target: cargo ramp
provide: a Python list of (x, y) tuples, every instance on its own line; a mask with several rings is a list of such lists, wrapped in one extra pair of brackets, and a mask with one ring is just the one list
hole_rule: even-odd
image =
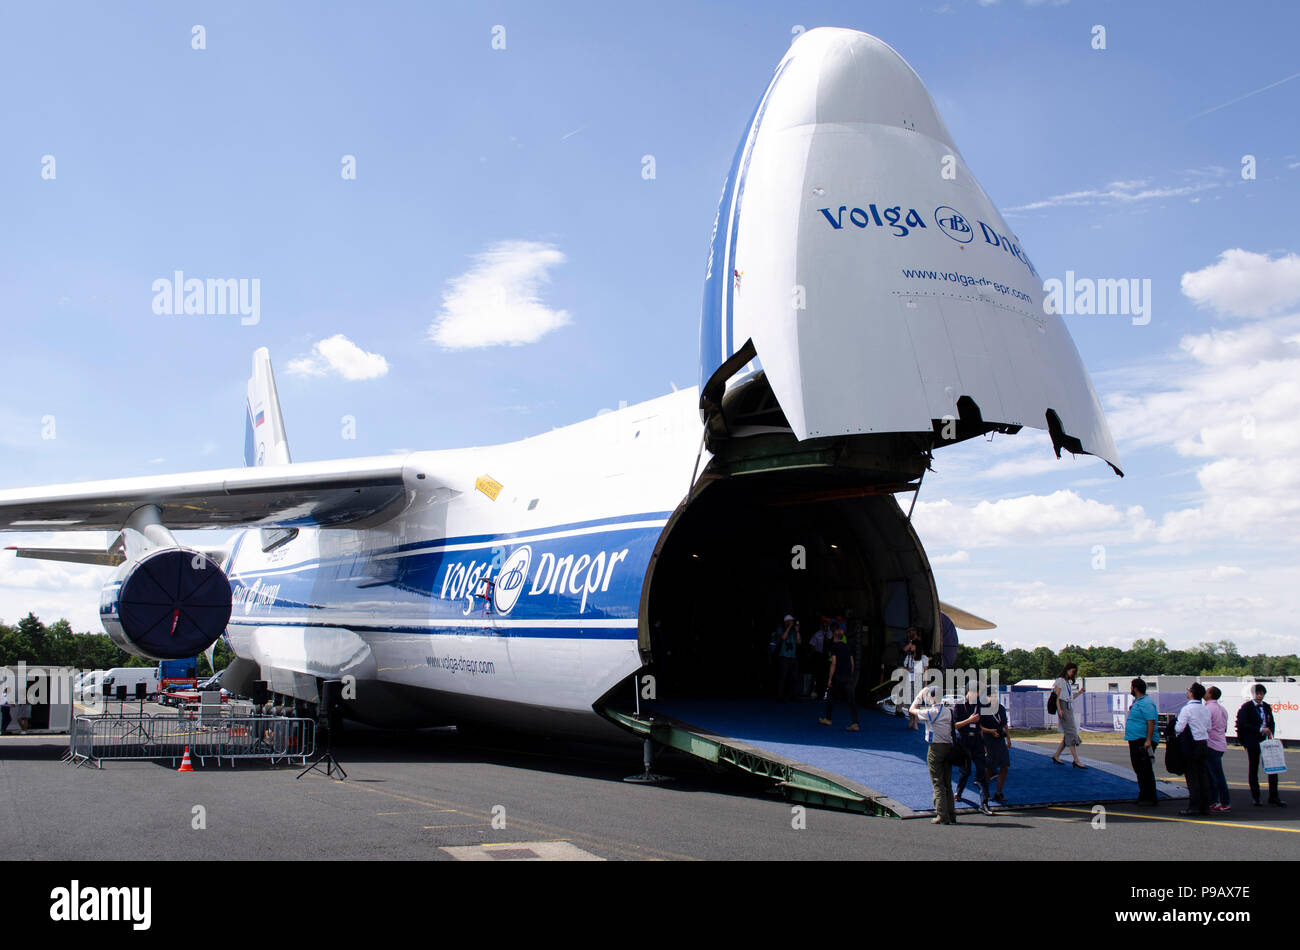
[[(922, 731), (909, 729), (906, 720), (868, 709), (860, 710), (860, 732), (847, 732), (848, 710), (840, 704), (833, 726), (820, 725), (821, 703), (804, 700), (781, 704), (766, 700), (680, 700), (642, 703), (639, 712), (604, 707), (600, 712), (612, 721), (643, 738), (721, 766), (735, 768), (773, 781), (790, 801), (878, 816), (906, 818), (933, 816), (933, 793), (926, 762), (927, 749)], [(1131, 801), (1139, 792), (1131, 774), (1106, 763), (1084, 758), (1085, 770), (1054, 764), (1047, 750), (1013, 742), (1011, 771), (1005, 789), (1006, 805), (995, 805), (996, 810)], [(958, 812), (976, 810), (979, 798), (972, 788), (957, 803)], [(1185, 798), (1185, 788), (1158, 782), (1161, 798)]]

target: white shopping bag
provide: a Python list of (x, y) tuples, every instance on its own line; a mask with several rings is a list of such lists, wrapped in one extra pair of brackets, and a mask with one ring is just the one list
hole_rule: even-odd
[(1262, 763), (1264, 772), (1268, 774), (1277, 774), (1287, 771), (1282, 742), (1274, 737), (1261, 742), (1260, 746)]

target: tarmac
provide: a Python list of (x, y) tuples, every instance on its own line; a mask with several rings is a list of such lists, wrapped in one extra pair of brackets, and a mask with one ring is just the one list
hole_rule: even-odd
[[(107, 762), (102, 770), (59, 762), (68, 740), (58, 735), (0, 738), (0, 853), (11, 859), (101, 860), (191, 858), (206, 860), (557, 860), (828, 859), (897, 860), (923, 856), (952, 860), (1112, 860), (1119, 859), (1194, 860), (1295, 859), (1300, 849), (1300, 785), (1283, 774), (1282, 795), (1291, 808), (1252, 807), (1246, 787), (1246, 758), (1240, 749), (1230, 748), (1225, 760), (1235, 808), (1224, 817), (1183, 818), (1177, 799), (1148, 810), (1120, 805), (1048, 807), (963, 816), (952, 827), (791, 806), (763, 779), (721, 770), (680, 753), (665, 751), (653, 767), (672, 780), (658, 785), (628, 784), (624, 777), (640, 772), (640, 749), (573, 744), (521, 737), (461, 734), (452, 729), (397, 733), (350, 728), (348, 742), (334, 749), (349, 777), (342, 782), (314, 772), (298, 780), (299, 768), (243, 763), (176, 773), (167, 762)], [(1091, 743), (1086, 756), (1120, 770), (1128, 763), (1126, 746)], [(1018, 779), (1013, 766), (1008, 792)]]

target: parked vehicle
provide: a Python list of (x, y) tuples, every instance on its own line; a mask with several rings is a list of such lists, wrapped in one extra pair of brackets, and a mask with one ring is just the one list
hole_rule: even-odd
[(136, 696), (136, 683), (145, 684), (145, 697), (151, 699), (158, 694), (160, 687), (159, 672), (156, 667), (127, 667), (125, 668), (114, 668), (105, 672), (103, 682), (105, 695), (111, 698), (116, 697), (120, 686), (126, 686), (126, 694), (130, 699)]
[(194, 693), (193, 687), (183, 683), (174, 683), (164, 686), (158, 695), (157, 702), (162, 705), (180, 707), (185, 701), (185, 696)]
[(221, 689), (221, 678), (225, 671), (224, 668), (213, 675), (197, 683), (194, 688), (200, 691)]

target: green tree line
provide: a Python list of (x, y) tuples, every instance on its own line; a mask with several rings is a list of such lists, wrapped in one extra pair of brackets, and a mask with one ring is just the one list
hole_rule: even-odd
[(1067, 662), (1077, 663), (1079, 676), (1101, 676), (1176, 675), (1205, 677), (1270, 676), (1300, 676), (1300, 656), (1242, 655), (1232, 641), (1203, 642), (1191, 649), (1172, 651), (1162, 639), (1137, 639), (1128, 651), (1112, 646), (1088, 647), (1067, 644), (1058, 653), (1045, 646), (1029, 650), (1017, 648), (1008, 651), (990, 640), (977, 647), (959, 645), (957, 664), (962, 668), (1000, 669), (1000, 681), (1008, 685), (1023, 679), (1051, 679), (1057, 677)]
[[(13, 625), (0, 622), (0, 666), (14, 666), (21, 662), (31, 666), (62, 666), (85, 670), (108, 669), (119, 667), (155, 667), (158, 662), (133, 656), (120, 649), (107, 635), (102, 633), (74, 632), (69, 622), (63, 618), (48, 625), (30, 613)], [(218, 640), (214, 656), (217, 669), (223, 668), (234, 658), (223, 640)], [(200, 655), (198, 659), (198, 675), (202, 677), (212, 674), (205, 656)]]

